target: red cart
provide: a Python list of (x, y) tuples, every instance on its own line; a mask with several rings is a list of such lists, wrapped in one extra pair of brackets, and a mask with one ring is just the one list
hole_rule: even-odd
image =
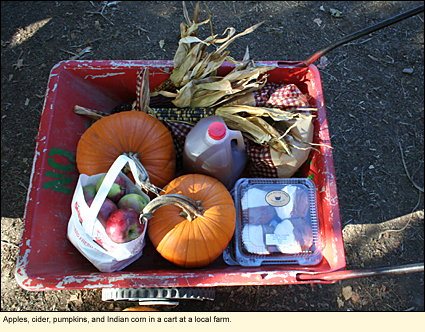
[[(286, 265), (250, 268), (227, 265), (221, 257), (204, 269), (189, 270), (178, 268), (163, 259), (149, 242), (141, 258), (123, 271), (111, 273), (101, 273), (76, 250), (66, 237), (67, 226), (70, 216), (71, 200), (79, 175), (75, 162), (77, 144), (81, 135), (91, 125), (91, 120), (72, 111), (76, 104), (99, 110), (110, 110), (120, 103), (135, 99), (136, 74), (144, 67), (149, 67), (151, 89), (167, 79), (173, 67), (171, 61), (61, 61), (51, 71), (37, 142), (24, 219), (24, 225), (16, 273), (17, 283), (27, 290), (45, 290), (99, 288), (206, 287), (237, 285), (267, 285), (307, 283), (311, 280), (300, 280), (298, 274), (339, 271), (345, 269), (345, 258), (335, 176), (331, 149), (325, 146), (330, 144), (326, 114), (319, 71), (313, 64), (308, 69), (296, 67), (286, 62), (264, 62), (260, 64), (276, 66), (267, 79), (272, 82), (296, 84), (303, 92), (309, 95), (319, 110), (314, 123), (315, 128), (314, 143), (320, 143), (319, 152), (314, 152), (302, 168), (302, 176), (312, 178), (317, 187), (318, 210), (323, 248), (323, 258), (319, 264), (313, 267), (306, 267)], [(234, 67), (226, 62), (221, 68), (219, 75), (223, 75)]]

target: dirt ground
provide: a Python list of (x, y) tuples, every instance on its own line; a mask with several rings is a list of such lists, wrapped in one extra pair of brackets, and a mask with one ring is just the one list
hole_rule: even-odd
[[(326, 54), (320, 69), (332, 144), (348, 270), (424, 262), (424, 203), (423, 194), (424, 172), (424, 17), (422, 13), (344, 45)], [(181, 1), (40, 1), (18, 2), (1, 1), (1, 311), (118, 311), (133, 304), (102, 302), (100, 290), (71, 290), (40, 292), (28, 292), (19, 287), (14, 277), (19, 242), (38, 129), (50, 70), (58, 62), (69, 59), (90, 46), (90, 52), (80, 55), (79, 59), (133, 59), (172, 60), (180, 37), (179, 24), (184, 20)], [(240, 38), (230, 45), (229, 50), (235, 59), (242, 59), (247, 45), (254, 60), (304, 60), (323, 47), (345, 36), (420, 5), (420, 1), (207, 1), (215, 29), (219, 34), (232, 25), (238, 33), (261, 21), (266, 21), (257, 31)], [(284, 286), (217, 287), (214, 301), (181, 301), (178, 306), (159, 308), (168, 311), (424, 311), (424, 272), (370, 277), (345, 280), (330, 284), (315, 284)], [(190, 0), (187, 5), (190, 14), (196, 2)], [(207, 19), (205, 7), (201, 6), (201, 19)], [(210, 30), (206, 28), (199, 31), (207, 36)]]

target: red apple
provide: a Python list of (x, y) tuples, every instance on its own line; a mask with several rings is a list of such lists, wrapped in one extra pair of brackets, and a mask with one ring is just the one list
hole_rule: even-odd
[[(111, 187), (109, 192), (107, 196), (110, 199), (115, 203), (116, 203), (125, 195), (126, 191), (126, 183), (124, 179), (121, 175), (118, 175)], [(98, 191), (106, 175), (105, 173), (98, 181), (96, 185), (96, 192)]]
[(107, 221), (106, 228), (106, 232), (109, 237), (113, 241), (117, 243), (125, 243), (135, 239), (143, 233), (145, 225), (139, 221), (139, 213), (134, 210), (130, 209), (118, 209), (110, 215)]
[[(105, 228), (106, 230), (106, 227), (107, 221), (111, 214), (117, 210), (119, 210), (118, 209), (115, 203), (111, 200), (107, 198), (106, 198), (101, 207), (97, 216), (98, 219)], [(90, 207), (94, 199), (90, 199), (87, 204)]]
[(83, 192), (86, 203), (87, 202), (95, 197), (96, 193), (96, 186), (94, 185), (89, 185), (84, 187), (83, 188)]
[(147, 204), (148, 203), (146, 199), (142, 196), (138, 194), (134, 193), (133, 193), (125, 195), (121, 198), (117, 204), (117, 205), (119, 209), (126, 208), (132, 209), (139, 213), (141, 213), (143, 209)]

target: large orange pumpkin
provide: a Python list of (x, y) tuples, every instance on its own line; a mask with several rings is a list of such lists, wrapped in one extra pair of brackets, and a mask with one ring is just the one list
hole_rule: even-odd
[[(175, 179), (164, 188), (164, 194), (151, 201), (142, 212), (153, 214), (148, 223), (148, 235), (156, 250), (167, 260), (179, 266), (187, 268), (197, 268), (205, 266), (217, 259), (224, 251), (232, 237), (235, 229), (236, 212), (232, 197), (224, 185), (216, 179), (209, 176), (198, 174), (188, 174)], [(172, 203), (177, 205), (163, 205)]]
[(171, 181), (174, 177), (175, 169), (175, 152), (173, 140), (171, 134), (165, 126), (157, 119), (143, 112), (135, 111), (127, 111), (104, 117), (94, 123), (84, 132), (79, 141), (77, 148), (76, 161), (79, 172), (82, 174), (92, 175), (107, 172), (117, 157), (123, 153), (131, 153), (138, 154), (138, 158), (148, 174), (150, 182), (154, 185), (161, 188)]

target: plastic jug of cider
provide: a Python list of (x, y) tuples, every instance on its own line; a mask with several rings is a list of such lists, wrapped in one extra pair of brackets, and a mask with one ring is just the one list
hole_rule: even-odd
[(219, 180), (230, 190), (245, 168), (247, 161), (247, 157), (242, 132), (228, 129), (223, 119), (218, 116), (209, 116), (200, 120), (192, 129), (186, 137), (183, 156), (183, 171), (187, 174), (199, 173), (211, 176)]

